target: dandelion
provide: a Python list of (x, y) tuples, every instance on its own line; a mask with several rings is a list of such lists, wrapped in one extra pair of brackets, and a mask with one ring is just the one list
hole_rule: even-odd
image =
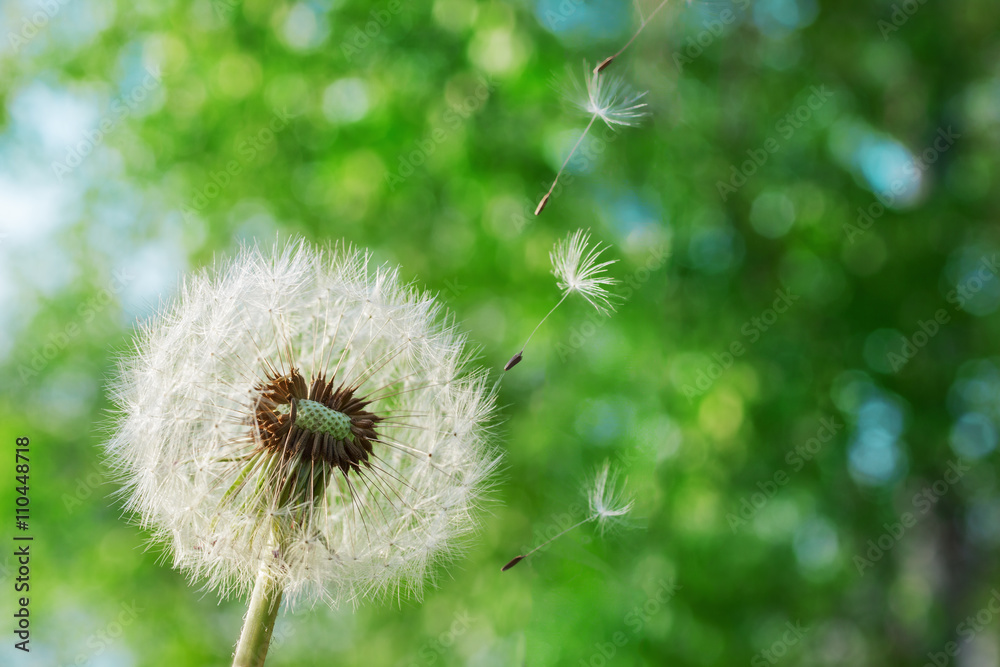
[(649, 113), (642, 99), (647, 92), (636, 92), (619, 76), (603, 76), (597, 71), (591, 72), (584, 61), (584, 83), (582, 87), (574, 77), (572, 88), (566, 94), (577, 107), (590, 117), (588, 124), (566, 158), (548, 191), (540, 201), (535, 210), (536, 217), (544, 209), (564, 170), (598, 118), (602, 120), (610, 129), (635, 126)]
[[(641, 20), (640, 26), (627, 42), (619, 51), (603, 60), (594, 68), (593, 72), (595, 75), (599, 74), (606, 68), (620, 55), (626, 50), (639, 35), (656, 14), (667, 4), (668, 0), (662, 0), (650, 14), (648, 17), (643, 16), (642, 8), (637, 0), (634, 3)], [(690, 4), (691, 0), (687, 0), (687, 4)]]
[(614, 309), (614, 295), (607, 290), (619, 281), (605, 275), (607, 267), (618, 260), (610, 260), (598, 263), (599, 258), (604, 249), (599, 244), (589, 247), (589, 233), (582, 230), (578, 230), (557, 242), (550, 254), (552, 272), (557, 279), (557, 286), (562, 292), (562, 297), (536, 326), (518, 353), (513, 356), (503, 369), (509, 370), (522, 360), (524, 350), (536, 332), (552, 313), (572, 294), (579, 294), (599, 312), (605, 314)]
[(587, 67), (584, 63), (586, 88), (581, 89), (578, 80), (574, 79), (574, 89), (570, 98), (577, 107), (585, 113), (601, 120), (612, 130), (617, 126), (631, 127), (637, 125), (649, 113), (643, 100), (648, 91), (636, 92), (621, 76), (615, 75), (598, 76), (593, 74), (587, 75)]
[(602, 536), (616, 528), (626, 525), (625, 517), (630, 513), (634, 506), (634, 498), (625, 491), (624, 486), (618, 488), (618, 470), (612, 470), (609, 462), (605, 461), (587, 490), (588, 507), (589, 513), (587, 517), (562, 531), (525, 554), (518, 555), (500, 569), (506, 571), (563, 535), (588, 522), (597, 522), (599, 531)]
[(431, 564), (454, 554), (456, 538), (475, 528), (475, 512), (497, 461), (489, 433), (495, 398), (482, 370), (470, 370), (465, 341), (433, 298), (401, 283), (396, 269), (370, 267), (370, 255), (344, 245), (321, 251), (300, 240), (265, 251), (248, 246), (235, 258), (186, 280), (178, 296), (138, 331), (134, 351), (122, 361), (113, 393), (118, 409), (114, 432), (105, 449), (122, 482), (125, 507), (168, 548), (174, 567), (225, 597), (253, 593), (233, 665), (262, 665), (279, 604), (358, 604), (367, 597), (420, 592)]
[(605, 462), (598, 472), (588, 494), (588, 503), (591, 516), (597, 519), (601, 536), (625, 525), (624, 517), (631, 512), (634, 505), (634, 498), (625, 492), (624, 487), (619, 488), (617, 482), (619, 474), (617, 470), (612, 470), (609, 462)]

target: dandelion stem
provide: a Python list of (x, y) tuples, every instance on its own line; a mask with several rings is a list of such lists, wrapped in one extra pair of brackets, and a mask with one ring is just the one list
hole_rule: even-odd
[(565, 169), (568, 163), (583, 140), (587, 135), (598, 115), (596, 113), (591, 116), (590, 121), (565, 160), (561, 167), (548, 191), (541, 200), (535, 210), (535, 216), (539, 215), (547, 203), (561, 175)]
[(502, 568), (501, 571), (505, 571), (552, 542), (583, 524), (597, 519), (600, 515), (594, 514), (585, 518), (538, 545), (525, 554), (517, 556)]
[(604, 69), (611, 64), (611, 62), (624, 52), (638, 36), (646, 26), (661, 9), (666, 5), (668, 0), (663, 0), (653, 11), (648, 17), (643, 18), (638, 29), (621, 49), (613, 55), (606, 58), (597, 65), (594, 69), (594, 74), (597, 75)]
[(521, 352), (523, 352), (527, 345), (540, 327), (547, 319), (561, 304), (567, 297), (570, 292), (566, 291), (557, 303), (542, 319), (531, 333), (525, 343), (522, 347)]
[(525, 557), (529, 556), (565, 534), (586, 523), (597, 519), (598, 515), (594, 514), (585, 518), (573, 525), (565, 529), (556, 535), (550, 538), (546, 541), (540, 544), (527, 553)]
[(265, 661), (282, 596), (282, 588), (272, 574), (262, 569), (258, 574), (248, 610), (234, 656), (233, 667), (262, 667)]
[(562, 302), (566, 299), (570, 292), (566, 291), (557, 303), (536, 326), (527, 339), (521, 349), (508, 363), (503, 370), (508, 370), (521, 361), (524, 351), (531, 339), (540, 327)]

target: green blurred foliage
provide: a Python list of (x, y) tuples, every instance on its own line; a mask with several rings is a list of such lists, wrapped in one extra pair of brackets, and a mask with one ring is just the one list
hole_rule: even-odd
[[(984, 608), (1000, 580), (995, 566), (1000, 530), (996, 453), (1000, 284), (991, 272), (961, 309), (949, 292), (970, 283), (980, 260), (998, 249), (996, 179), (1000, 129), (999, 15), (987, 0), (821, 3), (811, 0), (669, 3), (610, 69), (647, 94), (651, 117), (641, 128), (594, 136), (540, 218), (530, 213), (587, 121), (565, 104), (551, 84), (619, 49), (640, 21), (628, 3), (596, 2), (267, 2), (263, 0), (17, 2), (1, 8), (0, 94), (4, 102), (0, 204), (5, 385), (0, 443), (32, 439), (33, 651), (28, 657), (2, 647), (4, 664), (227, 665), (245, 605), (204, 594), (169, 567), (169, 557), (123, 516), (99, 450), (110, 419), (106, 383), (137, 319), (148, 316), (186, 273), (245, 243), (301, 235), (321, 243), (344, 238), (403, 268), (404, 277), (442, 295), (500, 380), (505, 469), (481, 535), (455, 565), (442, 570), (424, 598), (282, 615), (268, 665), (921, 665), (954, 640), (966, 665), (997, 664), (1000, 640), (995, 620), (966, 637), (961, 623)], [(504, 376), (498, 371), (559, 296), (547, 264), (552, 242), (581, 226), (612, 247), (613, 273), (629, 287), (617, 314), (600, 318), (581, 300), (568, 300), (534, 337), (521, 365)], [(634, 529), (602, 539), (587, 525), (501, 576), (500, 565), (579, 516), (585, 480), (605, 458), (620, 464), (637, 499)], [(60, 171), (67, 155), (106, 120), (111, 124), (78, 166)], [(950, 127), (959, 137), (916, 170), (916, 160)], [(937, 495), (934, 485), (956, 460), (971, 470)], [(824, 418), (843, 426), (833, 438), (813, 445)], [(914, 336), (942, 309), (949, 318), (930, 337)], [(780, 289), (799, 297), (769, 322)], [(872, 192), (901, 186), (887, 209)], [(14, 490), (7, 473), (0, 505), (13, 508)], [(929, 488), (935, 500), (923, 514), (914, 498)], [(903, 365), (904, 339), (921, 344)], [(746, 182), (721, 197), (738, 170)], [(8, 556), (3, 597), (12, 600)], [(907, 512), (917, 520), (894, 537)], [(831, 92), (809, 106), (816, 86)], [(810, 452), (796, 469), (795, 448)]]

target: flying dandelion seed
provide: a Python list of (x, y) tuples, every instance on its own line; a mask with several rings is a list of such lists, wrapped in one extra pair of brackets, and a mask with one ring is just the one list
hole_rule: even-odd
[(125, 506), (172, 554), (173, 566), (226, 597), (254, 592), (234, 664), (262, 664), (279, 603), (359, 604), (363, 599), (395, 592), (419, 594), (431, 564), (454, 553), (456, 538), (475, 528), (475, 511), (498, 460), (489, 436), (495, 396), (482, 370), (470, 371), (465, 341), (434, 299), (400, 283), (396, 269), (370, 267), (370, 255), (344, 245), (321, 251), (299, 240), (267, 251), (246, 247), (236, 258), (186, 280), (178, 296), (138, 332), (134, 352), (122, 361), (114, 393), (118, 409), (114, 435), (106, 446), (109, 460), (122, 479)]
[(618, 482), (619, 472), (611, 468), (610, 463), (606, 461), (599, 470), (588, 492), (588, 504), (591, 515), (598, 523), (599, 530), (602, 536), (626, 525), (625, 518), (634, 507), (634, 497), (626, 492), (623, 485), (619, 489)]
[(648, 108), (642, 100), (648, 91), (637, 92), (619, 76), (602, 75), (596, 71), (592, 72), (584, 61), (584, 82), (582, 86), (576, 78), (571, 76), (571, 87), (563, 93), (572, 103), (590, 117), (588, 124), (566, 158), (548, 191), (540, 201), (535, 210), (535, 216), (539, 215), (545, 207), (561, 176), (569, 162), (587, 135), (597, 119), (601, 119), (611, 129), (636, 126), (648, 113)]
[(572, 88), (565, 93), (568, 99), (584, 113), (601, 120), (610, 128), (616, 129), (616, 126), (629, 127), (637, 126), (648, 113), (647, 105), (642, 100), (648, 91), (637, 92), (619, 75), (609, 75), (599, 76), (589, 72), (584, 62), (584, 79), (585, 85), (581, 87), (579, 79), (572, 78)]
[(562, 531), (525, 554), (518, 555), (502, 567), (500, 571), (506, 571), (563, 535), (588, 522), (597, 522), (599, 531), (602, 536), (618, 528), (627, 525), (625, 517), (630, 513), (634, 506), (634, 497), (626, 492), (623, 485), (619, 489), (618, 482), (619, 473), (606, 460), (597, 473), (593, 481), (586, 491), (589, 513), (587, 517)]
[(582, 230), (578, 230), (557, 242), (550, 254), (552, 272), (557, 279), (557, 286), (562, 292), (562, 296), (555, 306), (545, 315), (529, 336), (519, 352), (512, 357), (504, 367), (505, 371), (510, 370), (522, 360), (524, 351), (533, 336), (550, 315), (572, 294), (579, 294), (599, 312), (605, 314), (614, 309), (615, 295), (607, 290), (620, 281), (606, 276), (606, 267), (618, 260), (610, 260), (598, 263), (599, 258), (604, 249), (599, 244), (589, 247), (590, 234)]
[[(640, 25), (623, 47), (614, 54), (602, 60), (593, 70), (594, 75), (598, 75), (629, 47), (660, 10), (667, 4), (668, 0), (662, 0), (648, 16), (644, 16), (638, 0), (635, 0), (634, 4), (641, 20)], [(684, 0), (686, 4), (691, 4), (692, 0)]]

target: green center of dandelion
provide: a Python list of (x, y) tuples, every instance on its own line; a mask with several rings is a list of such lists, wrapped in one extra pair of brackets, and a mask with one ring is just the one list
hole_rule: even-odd
[[(309, 432), (329, 435), (336, 439), (353, 440), (350, 417), (338, 411), (332, 409), (316, 401), (305, 399), (297, 401), (297, 412), (294, 425)], [(290, 411), (290, 405), (278, 405), (276, 411), (287, 415)]]
[(341, 470), (346, 476), (352, 469), (358, 471), (361, 466), (368, 466), (373, 443), (380, 441), (376, 429), (381, 417), (367, 409), (371, 400), (354, 395), (356, 388), (342, 383), (338, 385), (322, 375), (315, 375), (309, 381), (294, 367), (289, 373), (269, 375), (257, 388), (259, 393), (253, 420), (256, 428), (254, 439), (260, 443), (260, 449), (280, 453), (284, 460), (296, 459), (313, 463), (322, 461)]
[[(295, 535), (310, 534), (313, 508), (325, 499), (336, 470), (343, 476), (352, 502), (356, 490), (348, 476), (352, 472), (363, 481), (373, 465), (371, 458), (377, 458), (372, 445), (382, 442), (377, 429), (383, 418), (367, 408), (374, 400), (354, 394), (359, 387), (316, 373), (309, 380), (293, 366), (287, 373), (270, 372), (256, 386), (252, 416), (249, 420), (252, 432), (235, 442), (254, 443), (254, 450), (239, 459), (242, 470), (223, 497), (223, 503), (240, 502), (240, 512), (257, 512), (258, 517), (270, 516), (275, 556), (284, 551)], [(248, 486), (256, 478), (256, 487)]]

